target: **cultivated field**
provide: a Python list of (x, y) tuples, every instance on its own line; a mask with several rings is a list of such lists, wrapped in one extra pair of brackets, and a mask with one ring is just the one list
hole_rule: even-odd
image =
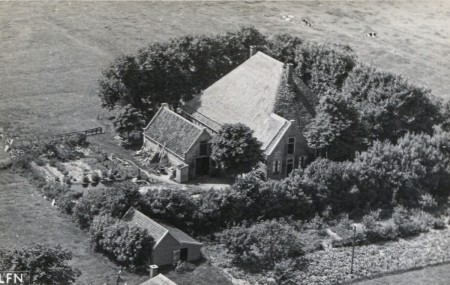
[[(132, 53), (147, 43), (190, 33), (217, 33), (250, 24), (265, 32), (288, 32), (312, 41), (348, 44), (356, 50), (361, 59), (384, 69), (403, 74), (416, 83), (433, 89), (436, 96), (447, 97), (450, 93), (450, 31), (450, 1), (422, 1), (413, 3), (408, 1), (369, 1), (243, 2), (79, 2), (28, 2), (0, 2), (0, 125), (9, 124), (13, 129), (38, 133), (56, 133), (98, 126), (96, 118), (100, 110), (99, 101), (96, 95), (97, 81), (103, 68), (114, 58), (123, 53)], [(301, 18), (306, 18), (313, 23), (312, 28), (302, 24)], [(369, 38), (364, 35), (368, 32), (376, 32), (379, 37)], [(282, 15), (291, 15), (295, 17), (292, 21), (284, 21)]]

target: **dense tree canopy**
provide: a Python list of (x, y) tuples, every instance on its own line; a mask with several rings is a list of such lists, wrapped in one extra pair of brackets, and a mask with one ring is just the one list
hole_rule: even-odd
[(199, 35), (188, 35), (161, 42), (153, 43), (139, 50), (137, 54), (119, 57), (104, 71), (100, 83), (99, 95), (105, 108), (112, 109), (123, 109), (116, 122), (119, 131), (127, 134), (134, 124), (136, 129), (140, 129), (142, 118), (147, 122), (164, 101), (174, 108), (201, 92), (247, 59), (252, 45), (278, 60), (295, 64), (295, 72), (322, 101), (316, 109), (317, 116), (307, 129), (306, 135), (310, 147), (317, 149), (324, 153), (328, 151), (329, 158), (337, 160), (353, 159), (356, 151), (366, 150), (375, 140), (388, 140), (394, 143), (408, 132), (432, 134), (434, 125), (444, 123), (443, 128), (448, 128), (449, 115), (440, 107), (440, 103), (430, 99), (430, 91), (416, 86), (399, 76), (386, 72), (381, 72), (358, 61), (354, 52), (347, 46), (310, 43), (293, 35), (285, 34), (264, 35), (253, 27), (244, 27), (236, 31), (211, 36)]
[(142, 113), (135, 108), (130, 105), (127, 105), (122, 109), (120, 114), (115, 118), (114, 122), (114, 126), (116, 130), (119, 134), (126, 134), (127, 137), (129, 137), (130, 133), (134, 131), (141, 131), (145, 126), (146, 120)]
[(163, 102), (168, 103), (174, 107), (178, 105), (181, 99), (185, 101), (200, 93), (204, 89), (248, 58), (249, 45), (265, 46), (266, 37), (253, 28), (246, 27), (237, 31), (215, 36), (185, 36), (158, 43), (153, 43), (142, 49), (134, 56), (124, 56), (117, 58), (103, 73), (103, 77), (99, 80), (100, 88), (99, 95), (102, 101), (102, 106), (109, 109), (130, 105), (141, 112), (148, 118), (152, 116)]
[(308, 146), (314, 149), (319, 150), (329, 158), (335, 160), (345, 160), (353, 157), (356, 151), (365, 150), (368, 144), (367, 139), (367, 130), (360, 122), (357, 110), (351, 101), (344, 98), (339, 94), (335, 94), (331, 92), (329, 92), (321, 97), (320, 102), (316, 110), (317, 114), (311, 123), (307, 126), (307, 130), (305, 136), (308, 142)]
[(394, 142), (408, 132), (413, 132), (418, 133), (423, 132), (429, 134), (433, 133), (433, 125), (438, 124), (442, 122), (442, 117), (440, 112), (439, 105), (432, 101), (430, 97), (430, 91), (425, 89), (414, 86), (409, 83), (402, 77), (385, 72), (378, 71), (373, 68), (359, 64), (349, 75), (342, 89), (342, 93), (351, 101), (355, 103), (356, 109), (360, 115), (360, 120), (368, 126), (369, 130), (369, 140), (383, 140), (387, 139)]
[(242, 124), (225, 124), (213, 138), (212, 141), (212, 149), (211, 158), (221, 165), (227, 173), (238, 174), (245, 173), (251, 171), (258, 163), (264, 159), (263, 154), (261, 149), (262, 145), (253, 135), (253, 131), (248, 127)]

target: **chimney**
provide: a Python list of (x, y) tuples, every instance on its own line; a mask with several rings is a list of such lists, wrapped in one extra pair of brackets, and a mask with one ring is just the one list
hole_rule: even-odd
[(164, 108), (168, 108), (168, 106), (169, 108), (168, 103), (161, 103), (161, 107)]
[(292, 80), (293, 64), (291, 63), (287, 63), (285, 66), (286, 78), (288, 83), (290, 83)]
[(158, 266), (156, 265), (151, 265), (149, 266), (150, 278), (151, 278), (155, 277), (158, 273)]
[(256, 46), (252, 45), (250, 46), (249, 57), (251, 57), (256, 54), (257, 51)]

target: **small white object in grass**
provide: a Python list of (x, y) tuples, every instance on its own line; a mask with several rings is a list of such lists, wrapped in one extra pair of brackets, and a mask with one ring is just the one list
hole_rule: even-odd
[(51, 206), (55, 206), (55, 199), (53, 199), (51, 205)]

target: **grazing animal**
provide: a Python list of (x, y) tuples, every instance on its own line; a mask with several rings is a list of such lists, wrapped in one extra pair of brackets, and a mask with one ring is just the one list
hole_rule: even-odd
[(374, 32), (370, 32), (365, 35), (368, 37), (377, 37), (377, 33)]
[(306, 19), (302, 19), (302, 22), (306, 25), (310, 27), (314, 26), (313, 25), (311, 22)]

